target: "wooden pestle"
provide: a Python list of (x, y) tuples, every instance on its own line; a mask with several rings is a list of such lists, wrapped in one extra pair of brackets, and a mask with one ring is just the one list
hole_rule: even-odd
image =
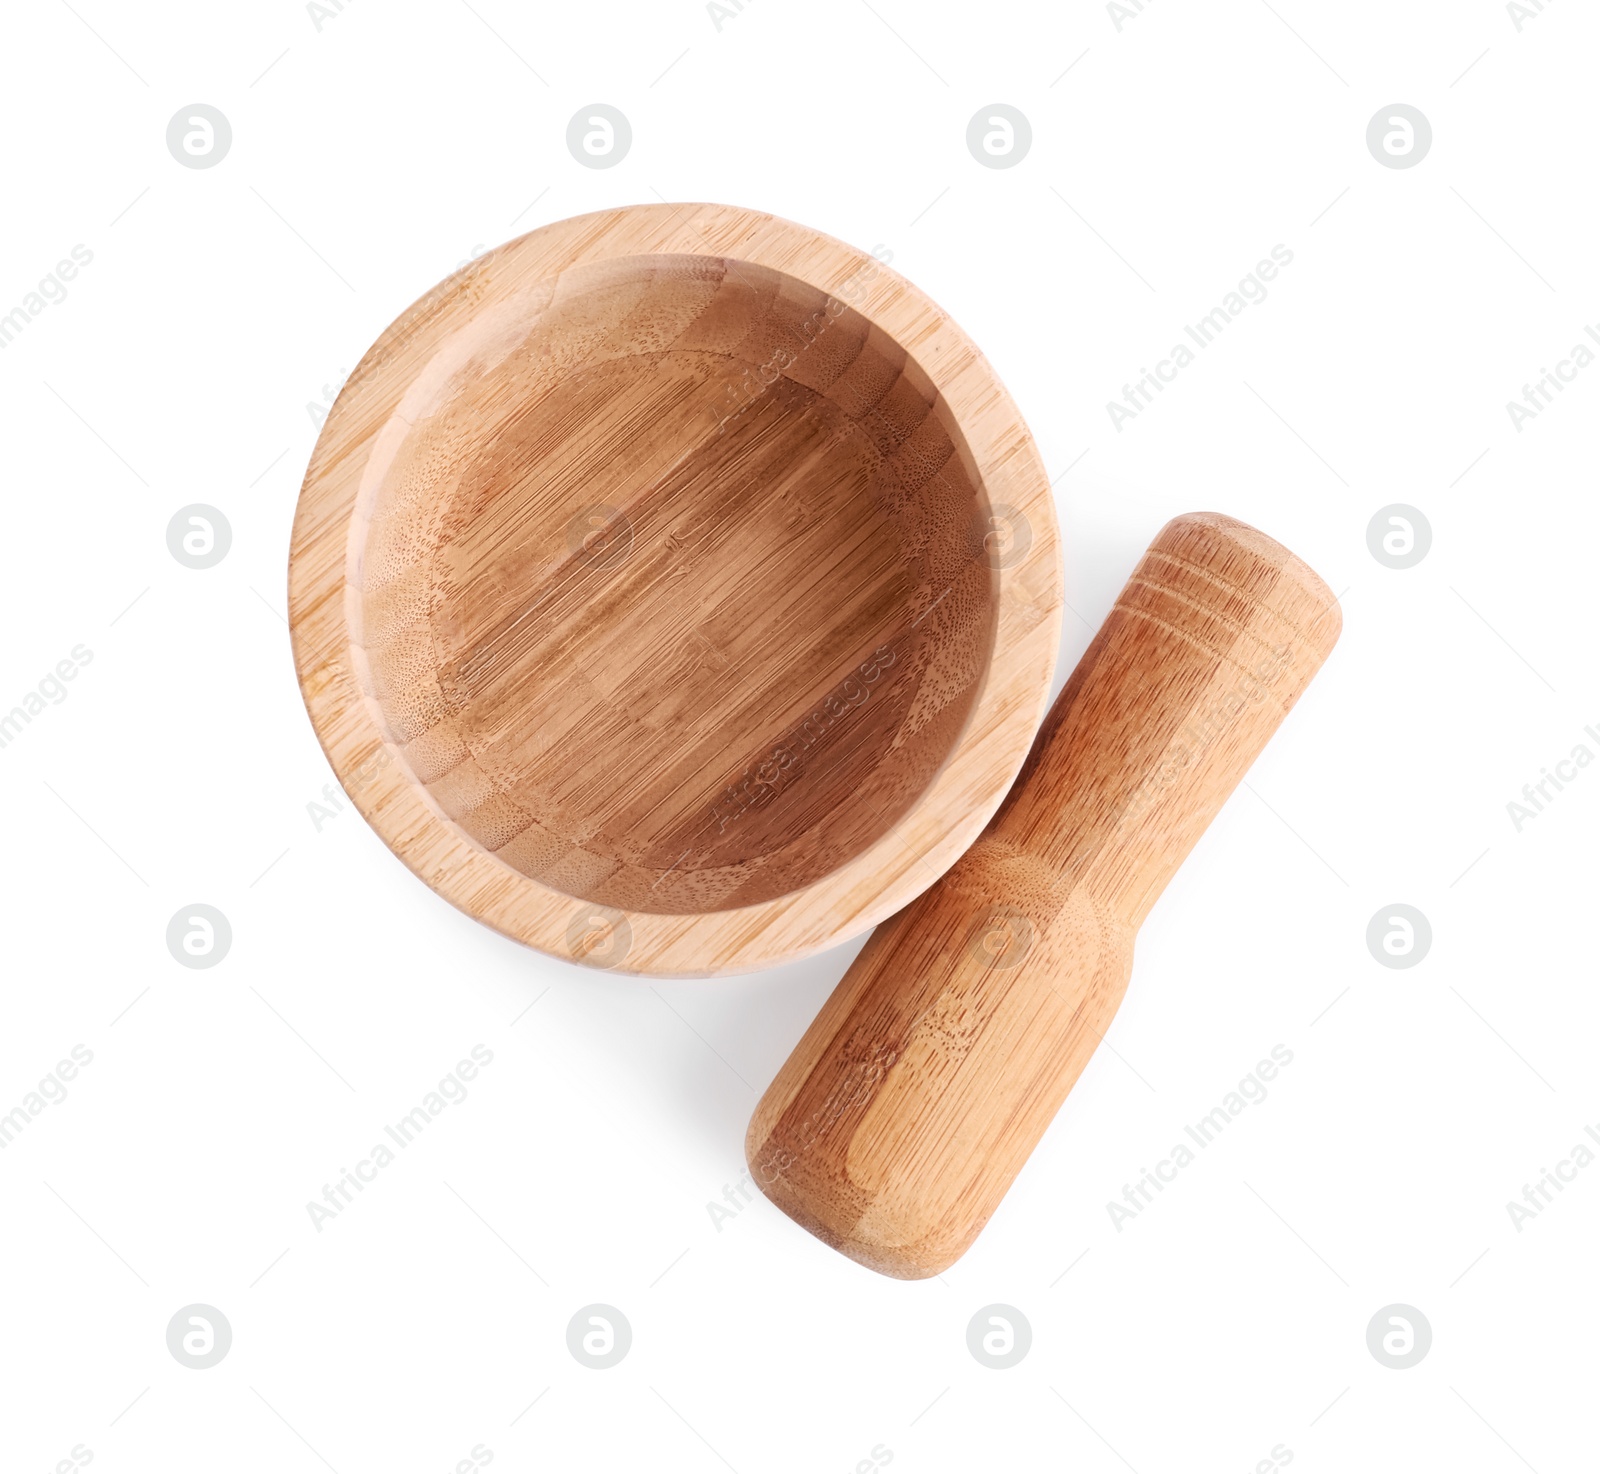
[(1329, 653), (1341, 628), (1338, 603), (1315, 572), (1269, 537), (1229, 517), (1197, 512), (1171, 520), (1155, 538), (1043, 724), (1017, 782), (982, 836), (938, 884), (876, 930), (756, 1108), (746, 1140), (751, 1173), (768, 1197), (809, 1231), (865, 1266), (903, 1279), (935, 1275), (959, 1258), (984, 1226), (1092, 1055), (1126, 991), (1136, 931), (1163, 889)]

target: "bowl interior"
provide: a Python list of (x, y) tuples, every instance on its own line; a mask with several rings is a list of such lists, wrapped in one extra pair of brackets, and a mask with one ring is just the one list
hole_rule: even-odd
[(483, 312), (425, 363), (376, 443), (351, 535), (348, 615), (366, 688), (391, 743), (436, 807), (481, 848), (546, 886), (594, 904), (662, 913), (710, 913), (783, 897), (839, 869), (887, 834), (927, 788), (959, 740), (993, 652), (997, 602), (987, 499), (942, 397), (908, 353), (844, 301), (756, 263), (696, 255), (644, 255), (579, 266)]

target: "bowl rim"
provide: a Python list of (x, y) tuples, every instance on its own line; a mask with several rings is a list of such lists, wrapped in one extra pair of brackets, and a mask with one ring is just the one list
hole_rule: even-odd
[[(959, 859), (992, 817), (1029, 752), (1049, 694), (1059, 645), (1062, 602), (1061, 554), (1048, 476), (1022, 416), (980, 350), (932, 300), (876, 257), (813, 229), (757, 210), (700, 202), (610, 208), (542, 226), (474, 258), (411, 305), (384, 330), (347, 378), (320, 430), (297, 501), (289, 555), (287, 603), (297, 676), (313, 729), (350, 801), (398, 858), (443, 898), (506, 936), (557, 958), (639, 976), (719, 977), (793, 962), (861, 934), (914, 900)], [(355, 532), (365, 469), (407, 389), (447, 341), (479, 313), (554, 275), (595, 262), (658, 254), (726, 257), (771, 268), (828, 293), (847, 292), (849, 305), (900, 345), (941, 393), (992, 508), (1008, 507), (1011, 530), (1025, 532), (1026, 547), (991, 561), (998, 607), (991, 658), (963, 729), (936, 774), (905, 815), (876, 841), (830, 874), (778, 898), (711, 913), (652, 913), (593, 905), (523, 874), (484, 849), (444, 814), (386, 734), (376, 698), (362, 688), (352, 653), (350, 560), (360, 551)], [(616, 947), (580, 957), (576, 944), (600, 916), (616, 928)]]

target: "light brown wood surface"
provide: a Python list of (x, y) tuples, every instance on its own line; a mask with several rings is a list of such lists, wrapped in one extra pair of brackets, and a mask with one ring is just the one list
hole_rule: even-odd
[(774, 1203), (823, 1240), (872, 1269), (907, 1279), (934, 1275), (956, 1261), (986, 1223), (1098, 1045), (1125, 991), (1137, 928), (1171, 877), (1332, 648), (1341, 625), (1337, 603), (1317, 575), (1279, 545), (1245, 524), (1212, 513), (1172, 520), (1157, 536), (1047, 717), (1018, 782), (982, 837), (938, 885), (876, 931), (757, 1107), (746, 1141), (751, 1174)]
[(912, 900), (962, 853), (998, 805), (1025, 756), (1047, 695), (1059, 630), (1059, 556), (1047, 480), (1026, 426), (984, 359), (946, 315), (884, 264), (832, 238), (757, 212), (712, 205), (650, 205), (603, 212), (540, 229), (473, 262), (395, 321), (360, 363), (329, 414), (307, 472), (293, 532), (289, 605), (302, 692), (328, 757), (366, 819), (416, 874), (462, 909), (541, 951), (633, 973), (707, 975), (771, 966), (857, 935)]

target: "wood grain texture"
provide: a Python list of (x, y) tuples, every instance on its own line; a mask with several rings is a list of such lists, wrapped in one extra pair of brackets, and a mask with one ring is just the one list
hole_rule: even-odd
[[(874, 258), (791, 223), (725, 206), (636, 206), (548, 226), (480, 258), (413, 307), (378, 340), (341, 392), (314, 451), (296, 514), (289, 602), (302, 689), (321, 742), (355, 803), (395, 852), (443, 896), (511, 936), (556, 955), (638, 973), (707, 975), (772, 965), (842, 941), (904, 905), (953, 862), (993, 812), (1025, 754), (1048, 688), (1060, 617), (1059, 558), (1047, 481), (1026, 428), (981, 355), (927, 299)], [(612, 943), (592, 951), (592, 920), (603, 920)]]
[(1016, 785), (979, 841), (937, 886), (876, 931), (757, 1107), (746, 1141), (753, 1178), (779, 1207), (829, 1244), (875, 1270), (906, 1279), (937, 1274), (964, 1253), (1000, 1201), (1087, 1063), (1124, 995), (1138, 927), (1165, 886), (1332, 648), (1340, 628), (1339, 605), (1316, 574), (1271, 539), (1226, 516), (1193, 514), (1175, 519), (1158, 534), (1047, 717)]

